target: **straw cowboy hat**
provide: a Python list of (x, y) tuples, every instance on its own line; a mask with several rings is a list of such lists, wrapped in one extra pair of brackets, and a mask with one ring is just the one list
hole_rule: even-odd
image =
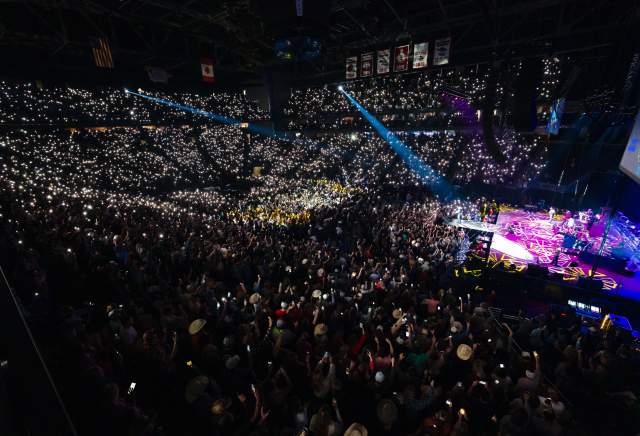
[(325, 325), (327, 324), (319, 323), (321, 324), (317, 324), (314, 329), (314, 336), (320, 336), (325, 335), (328, 331), (328, 327)]
[(344, 434), (344, 436), (368, 436), (368, 432), (366, 428), (361, 424), (355, 422), (349, 427), (348, 427)]
[(249, 298), (249, 303), (253, 305), (253, 304), (257, 304), (261, 299), (261, 295), (258, 293), (253, 293)]
[(190, 335), (195, 335), (201, 331), (204, 327), (206, 325), (207, 321), (203, 319), (197, 319), (193, 321), (192, 321), (189, 326), (188, 331)]
[(473, 350), (469, 345), (465, 344), (460, 344), (457, 349), (456, 352), (457, 357), (464, 361), (466, 361), (470, 359), (473, 353)]

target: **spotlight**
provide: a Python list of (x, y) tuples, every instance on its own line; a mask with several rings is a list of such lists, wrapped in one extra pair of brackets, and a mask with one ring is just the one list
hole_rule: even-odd
[(342, 85), (339, 85), (337, 89), (340, 91), (344, 91), (342, 90), (344, 89)]
[(131, 92), (126, 88), (124, 88), (124, 92), (128, 94), (129, 93)]
[(140, 93), (141, 93), (144, 91), (140, 88), (139, 88), (136, 90)]

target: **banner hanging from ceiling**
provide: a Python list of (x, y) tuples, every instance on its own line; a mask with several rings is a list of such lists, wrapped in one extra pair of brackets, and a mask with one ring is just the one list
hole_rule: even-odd
[(373, 52), (369, 52), (367, 53), (363, 53), (361, 56), (361, 77), (368, 77), (372, 75), (373, 71)]
[(429, 42), (423, 42), (414, 44), (413, 65), (413, 69), (418, 69), (427, 67), (428, 61), (428, 54)]
[(434, 51), (434, 58), (433, 65), (438, 66), (449, 64), (451, 37), (444, 38), (435, 40)]
[(394, 61), (394, 71), (398, 72), (399, 71), (405, 71), (408, 69), (409, 55), (409, 45), (402, 45), (404, 46), (399, 46), (395, 48)]
[(358, 57), (356, 56), (351, 56), (353, 57), (348, 57), (346, 60), (346, 79), (353, 79), (357, 78), (357, 69)]
[(389, 73), (390, 67), (390, 49), (384, 49), (382, 50), (378, 50), (377, 55), (377, 74), (384, 74)]

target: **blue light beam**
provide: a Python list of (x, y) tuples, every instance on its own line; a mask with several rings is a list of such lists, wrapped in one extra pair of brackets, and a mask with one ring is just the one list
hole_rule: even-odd
[(452, 189), (450, 185), (438, 172), (434, 170), (419, 157), (392, 132), (388, 129), (340, 86), (338, 89), (362, 114), (365, 118), (375, 129), (378, 133), (392, 148), (403, 160), (412, 172), (417, 175), (426, 186), (435, 194), (442, 199), (450, 197), (452, 193)]
[[(160, 104), (176, 108), (183, 111), (206, 117), (223, 124), (232, 125), (240, 125), (242, 122), (238, 120), (194, 107), (178, 103), (168, 100), (144, 94), (125, 88), (125, 93), (138, 96)], [(272, 129), (256, 125), (251, 123), (247, 123), (247, 130), (251, 131), (258, 134), (281, 140), (291, 141), (295, 138), (281, 132), (277, 132)]]

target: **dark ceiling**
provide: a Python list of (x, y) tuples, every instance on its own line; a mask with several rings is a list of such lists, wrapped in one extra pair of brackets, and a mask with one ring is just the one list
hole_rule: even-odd
[[(396, 43), (427, 40), (451, 34), (453, 64), (484, 62), (502, 58), (537, 56), (563, 52), (581, 56), (605, 59), (612, 64), (628, 65), (630, 51), (637, 49), (640, 2), (630, 0), (303, 0), (303, 17), (296, 16), (296, 0), (0, 0), (0, 76), (52, 80), (123, 83), (146, 80), (145, 66), (164, 67), (172, 76), (173, 85), (198, 83), (200, 74), (199, 57), (215, 58), (218, 86), (235, 86), (261, 82), (265, 72), (272, 70), (286, 71), (292, 79), (333, 81), (343, 78), (345, 57), (370, 48), (387, 47)], [(275, 57), (274, 42), (278, 37), (309, 36), (320, 38), (322, 45), (321, 55), (317, 60), (283, 63)], [(110, 41), (115, 67), (112, 71), (94, 67), (89, 40), (96, 37), (106, 37)]]

